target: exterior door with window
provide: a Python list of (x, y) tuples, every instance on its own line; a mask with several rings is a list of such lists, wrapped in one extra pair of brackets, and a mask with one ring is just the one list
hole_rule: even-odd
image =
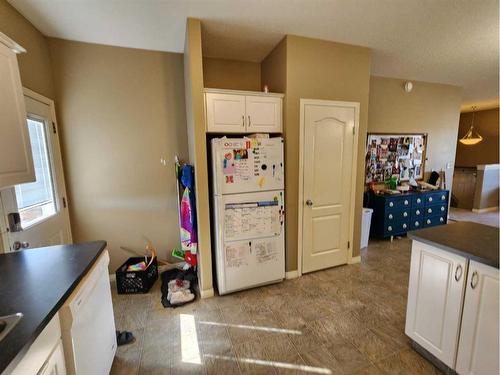
[[(14, 251), (29, 248), (34, 248), (72, 242), (60, 148), (56, 127), (54, 105), (51, 100), (25, 89), (24, 93), (27, 115), (27, 124), (36, 177), (36, 181), (17, 185), (1, 190), (0, 194), (7, 227), (6, 238), (4, 242), (6, 251)], [(16, 213), (20, 214), (18, 225), (14, 225)]]

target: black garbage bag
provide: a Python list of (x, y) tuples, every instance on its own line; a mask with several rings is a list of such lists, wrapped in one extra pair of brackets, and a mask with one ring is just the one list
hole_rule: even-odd
[[(196, 291), (195, 286), (197, 281), (197, 277), (196, 273), (193, 268), (186, 270), (180, 270), (173, 268), (175, 269), (168, 270), (161, 273), (161, 279), (162, 283), (161, 288), (162, 295), (161, 300), (163, 306), (173, 308), (185, 305), (185, 304), (193, 302), (196, 298)], [(171, 280), (175, 280), (177, 279), (190, 281), (190, 291), (195, 295), (195, 299), (185, 303), (177, 304), (173, 305), (167, 300), (168, 292), (168, 284)]]

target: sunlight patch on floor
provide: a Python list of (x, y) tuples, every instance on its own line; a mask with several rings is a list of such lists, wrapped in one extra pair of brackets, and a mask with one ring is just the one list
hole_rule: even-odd
[(197, 364), (201, 364), (200, 352), (198, 342), (196, 329), (195, 318), (193, 315), (185, 314), (179, 314), (180, 321), (181, 345), (182, 361), (188, 363)]
[(270, 332), (287, 334), (300, 335), (303, 333), (301, 331), (293, 330), (278, 328), (270, 327), (254, 326), (235, 324), (222, 323), (216, 322), (201, 321), (198, 323), (202, 324), (227, 327), (247, 329), (263, 331)]
[[(310, 373), (320, 374), (324, 374), (328, 375), (333, 373), (330, 369), (290, 363), (257, 359), (249, 358), (239, 358), (240, 363), (241, 362), (258, 365), (278, 367), (279, 368), (302, 371)], [(236, 357), (216, 355), (208, 354), (203, 355), (208, 358), (220, 359), (224, 360), (233, 361), (239, 361)]]

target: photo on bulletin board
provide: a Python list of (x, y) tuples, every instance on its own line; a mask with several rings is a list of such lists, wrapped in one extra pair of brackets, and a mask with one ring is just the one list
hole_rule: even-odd
[(427, 143), (427, 133), (415, 134), (372, 133), (368, 133), (367, 138), (365, 165), (365, 183), (383, 183), (387, 178), (396, 177), (401, 181), (408, 181), (412, 178), (419, 180), (423, 179), (425, 159)]

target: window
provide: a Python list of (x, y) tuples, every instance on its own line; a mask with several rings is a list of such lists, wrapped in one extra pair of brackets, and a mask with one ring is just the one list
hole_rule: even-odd
[(42, 121), (28, 118), (27, 121), (35, 171), (36, 181), (15, 186), (16, 199), (21, 219), (21, 224), (24, 229), (38, 222), (55, 214), (56, 210), (53, 181), (45, 123)]

